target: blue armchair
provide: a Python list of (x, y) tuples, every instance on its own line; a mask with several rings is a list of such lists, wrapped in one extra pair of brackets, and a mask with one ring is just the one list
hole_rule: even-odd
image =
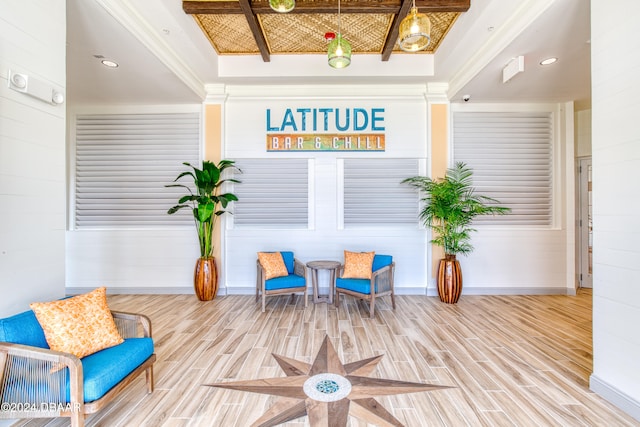
[(340, 293), (350, 295), (365, 300), (369, 301), (369, 312), (370, 318), (374, 317), (375, 304), (376, 298), (384, 296), (390, 295), (393, 309), (395, 309), (394, 282), (394, 275), (395, 263), (391, 255), (382, 255), (376, 254), (373, 259), (371, 279), (345, 278), (341, 277), (344, 270), (344, 266), (340, 267), (339, 276), (336, 280), (336, 289), (335, 304), (339, 307), (339, 297)]
[(266, 279), (266, 273), (265, 269), (257, 259), (256, 303), (262, 297), (262, 312), (265, 312), (266, 298), (268, 296), (279, 295), (291, 293), (292, 295), (298, 292), (303, 292), (304, 296), (304, 305), (307, 306), (307, 293), (306, 268), (304, 264), (295, 258), (293, 252), (280, 252), (288, 273), (286, 276), (276, 277), (270, 279)]
[(50, 350), (43, 331), (33, 311), (29, 310), (0, 320), (0, 401), (3, 409), (0, 413), (0, 418), (37, 418), (70, 417), (71, 427), (83, 427), (86, 416), (97, 412), (121, 394), (126, 386), (145, 373), (148, 394), (154, 390), (153, 365), (156, 359), (151, 331), (151, 321), (144, 315), (111, 311), (116, 325), (125, 342), (80, 359), (72, 354)]

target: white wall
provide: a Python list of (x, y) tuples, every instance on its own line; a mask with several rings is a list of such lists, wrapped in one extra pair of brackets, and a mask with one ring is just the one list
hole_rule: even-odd
[[(427, 246), (426, 233), (418, 227), (417, 216), (415, 226), (348, 228), (340, 228), (340, 194), (341, 177), (340, 160), (350, 158), (406, 158), (421, 159), (426, 166), (427, 148), (427, 112), (423, 86), (422, 91), (400, 94), (404, 88), (399, 88), (396, 95), (377, 95), (373, 88), (368, 95), (341, 96), (339, 90), (332, 93), (330, 89), (314, 88), (300, 89), (297, 95), (275, 95), (262, 92), (259, 87), (254, 93), (235, 97), (232, 91), (225, 105), (225, 158), (240, 160), (244, 158), (300, 158), (311, 159), (310, 224), (307, 229), (251, 229), (231, 228), (226, 231), (225, 269), (229, 293), (254, 293), (256, 276), (255, 265), (257, 251), (292, 250), (302, 262), (325, 259), (343, 261), (343, 250), (366, 251), (392, 255), (396, 263), (395, 282), (398, 293), (425, 293), (427, 282)], [(316, 108), (362, 108), (384, 108), (386, 147), (385, 152), (266, 152), (266, 109), (270, 109), (274, 114), (271, 126), (281, 123), (283, 112), (288, 108), (306, 108)], [(393, 209), (384, 200), (380, 200), (380, 209)]]
[[(66, 236), (66, 285), (68, 293), (75, 294), (87, 291), (105, 285), (109, 293), (193, 293), (193, 271), (199, 252), (195, 227), (171, 227), (112, 229), (76, 229), (73, 225), (73, 205), (75, 165), (73, 161), (75, 146), (75, 114), (114, 114), (199, 112), (203, 106), (196, 104), (174, 105), (138, 105), (134, 106), (96, 105), (74, 105), (69, 108), (69, 195), (70, 222)], [(184, 159), (175, 158), (176, 164), (182, 163)]]
[[(340, 227), (340, 159), (355, 157), (422, 159), (426, 171), (430, 149), (426, 101), (423, 85), (351, 89), (351, 93), (344, 95), (339, 88), (309, 87), (303, 89), (294, 87), (265, 88), (253, 87), (231, 87), (223, 108), (223, 157), (231, 159), (292, 157), (309, 159), (312, 165), (311, 188), (311, 223), (308, 229), (266, 230), (233, 228), (232, 217), (224, 217), (225, 232), (219, 266), (222, 272), (220, 286), (223, 293), (249, 293), (254, 291), (256, 252), (267, 250), (292, 250), (304, 262), (319, 259), (343, 260), (343, 249), (359, 251), (372, 250), (393, 255), (397, 263), (396, 284), (399, 293), (416, 294), (436, 294), (430, 263), (429, 237), (416, 218), (415, 226), (344, 229)], [(479, 226), (473, 241), (476, 250), (469, 256), (460, 258), (464, 271), (464, 294), (527, 294), (569, 293), (575, 292), (573, 234), (574, 211), (573, 174), (573, 112), (569, 105), (486, 105), (473, 108), (501, 108), (551, 111), (554, 115), (554, 225), (549, 228)], [(67, 291), (76, 293), (104, 285), (113, 293), (193, 293), (192, 274), (198, 251), (194, 226), (182, 229), (121, 230), (68, 230), (67, 235)], [(272, 125), (281, 118), (275, 116), (287, 107), (340, 107), (385, 108), (386, 152), (266, 152), (266, 109), (271, 108), (274, 113)], [(86, 107), (78, 107), (81, 112), (124, 112), (123, 107)], [(73, 194), (73, 182), (68, 194)]]
[(553, 119), (553, 224), (549, 227), (540, 227), (489, 225), (476, 225), (477, 232), (473, 234), (472, 243), (475, 249), (470, 255), (458, 257), (462, 267), (464, 281), (463, 294), (575, 294), (574, 215), (574, 187), (573, 110), (571, 104), (496, 104), (453, 104), (451, 110), (484, 112), (499, 111), (539, 111), (552, 113)]
[[(498, 108), (551, 111), (554, 116), (554, 225), (549, 228), (479, 226), (473, 241), (476, 250), (469, 256), (460, 258), (464, 273), (464, 294), (549, 294), (570, 294), (575, 292), (575, 278), (573, 235), (574, 208), (573, 145), (573, 111), (570, 105), (545, 104), (541, 105), (489, 105), (472, 107), (485, 110)], [(227, 230), (225, 268), (230, 292), (251, 291), (255, 280), (255, 252), (262, 250), (292, 249), (304, 261), (319, 259), (343, 260), (342, 249), (371, 250), (394, 255), (396, 262), (396, 287), (399, 293), (436, 295), (435, 281), (430, 271), (428, 234), (418, 227), (417, 217), (416, 228), (344, 230), (338, 229), (336, 191), (340, 178), (336, 163), (337, 158), (366, 155), (361, 153), (294, 153), (289, 155), (315, 159), (315, 195), (314, 228), (307, 230)], [(338, 104), (343, 107), (353, 101), (336, 95), (333, 99), (328, 91), (321, 96), (310, 96), (306, 101), (304, 94), (292, 95), (250, 96), (246, 91), (239, 97), (230, 96), (225, 107), (226, 157), (237, 159), (288, 155), (282, 153), (265, 153), (265, 108), (280, 109), (287, 105), (298, 107), (304, 104)], [(429, 157), (429, 147), (425, 99), (414, 97), (420, 93), (415, 92), (404, 99), (379, 97), (377, 102), (386, 107), (392, 123), (394, 107), (420, 113), (411, 120), (404, 120), (402, 125), (387, 127), (387, 152), (374, 154), (383, 157)], [(376, 101), (376, 95), (367, 98)]]
[(637, 121), (640, 116), (640, 88), (637, 77), (640, 73), (640, 56), (633, 54), (640, 46), (640, 29), (637, 24), (637, 18), (640, 14), (640, 3), (636, 0), (592, 0), (592, 41), (593, 203), (594, 224), (593, 331), (594, 370), (591, 379), (591, 388), (640, 420), (640, 330), (640, 249), (638, 242), (640, 235), (640, 186), (640, 128)]
[(30, 302), (54, 299), (64, 295), (65, 275), (65, 105), (54, 106), (8, 88), (8, 69), (27, 74), (63, 93), (66, 85), (65, 51), (66, 47), (66, 13), (64, 0), (0, 1), (0, 294), (0, 317), (27, 309)]

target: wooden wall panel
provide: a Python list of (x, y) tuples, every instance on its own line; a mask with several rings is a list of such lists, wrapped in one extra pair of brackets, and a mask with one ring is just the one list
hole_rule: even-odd
[(0, 316), (24, 311), (30, 302), (61, 297), (64, 293), (65, 275), (65, 215), (66, 211), (65, 180), (65, 105), (55, 106), (8, 88), (9, 69), (26, 74), (64, 93), (65, 79), (65, 52), (66, 18), (64, 1), (36, 0), (28, 2), (5, 2), (0, 8), (0, 44), (2, 51), (0, 62), (0, 291), (3, 296), (0, 305)]

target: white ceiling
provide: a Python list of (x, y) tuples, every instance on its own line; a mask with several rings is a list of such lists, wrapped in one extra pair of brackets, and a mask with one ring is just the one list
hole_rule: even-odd
[[(471, 94), (471, 102), (590, 102), (590, 0), (471, 0), (471, 8), (461, 16), (434, 55), (416, 54), (394, 54), (388, 62), (382, 62), (379, 55), (353, 55), (351, 67), (343, 70), (331, 70), (324, 55), (272, 55), (271, 62), (263, 63), (260, 56), (218, 56), (191, 16), (183, 13), (181, 0), (67, 0), (67, 99), (70, 104), (164, 104), (200, 102), (206, 94), (206, 85), (279, 84), (367, 84), (404, 83), (418, 84), (446, 83), (449, 88), (447, 94), (452, 101), (459, 102), (464, 94)], [(502, 69), (514, 56), (525, 56), (525, 70), (507, 83), (502, 84)], [(104, 67), (94, 55), (101, 55), (120, 64), (115, 70)], [(544, 67), (538, 61), (550, 56), (559, 57), (557, 64)]]

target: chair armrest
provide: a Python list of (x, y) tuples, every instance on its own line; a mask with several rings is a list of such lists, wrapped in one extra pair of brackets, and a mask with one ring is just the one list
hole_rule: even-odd
[(392, 263), (373, 272), (371, 279), (371, 286), (372, 292), (375, 290), (376, 293), (389, 291), (393, 289), (393, 279), (395, 264), (393, 261)]
[(4, 358), (8, 355), (23, 357), (55, 363), (63, 364), (72, 368), (82, 369), (82, 365), (79, 358), (71, 354), (38, 347), (12, 343), (4, 342), (0, 342), (0, 357)]
[[(80, 359), (74, 355), (67, 353), (31, 346), (4, 342), (0, 342), (0, 384), (11, 384), (13, 377), (17, 380), (20, 388), (9, 394), (4, 389), (0, 397), (3, 402), (20, 403), (43, 403), (52, 404), (65, 402), (66, 396), (58, 394), (65, 390), (67, 371), (63, 368), (68, 368), (70, 399), (73, 410), (84, 412), (83, 383), (83, 368)], [(43, 387), (41, 383), (37, 386), (38, 397), (45, 399), (39, 402), (29, 402), (33, 397), (33, 386), (26, 379), (48, 383), (50, 387)], [(2, 413), (2, 418), (13, 417), (12, 413)], [(53, 390), (49, 394), (47, 390)], [(56, 405), (49, 405), (50, 408)]]
[(298, 276), (305, 277), (306, 277), (306, 265), (300, 261), (296, 258), (294, 258), (294, 274)]
[(377, 277), (384, 274), (393, 274), (393, 270), (395, 266), (395, 262), (392, 262), (392, 263), (373, 272), (371, 280), (373, 281)]
[(264, 268), (261, 264), (259, 260), (256, 260), (257, 272), (257, 287), (261, 287), (262, 282), (263, 284), (265, 280)]
[[(152, 337), (152, 328), (150, 319), (146, 316), (141, 314), (116, 311), (111, 311), (115, 322), (119, 332), (123, 338), (144, 337)], [(139, 326), (140, 327), (142, 334), (140, 334)]]
[[(392, 262), (392, 263), (373, 272), (372, 271), (371, 282), (374, 283), (377, 277), (380, 276), (384, 274), (389, 274), (393, 275), (393, 270), (395, 266), (395, 262)], [(344, 271), (344, 265), (341, 264), (338, 268), (337, 271), (337, 278), (341, 278)]]

